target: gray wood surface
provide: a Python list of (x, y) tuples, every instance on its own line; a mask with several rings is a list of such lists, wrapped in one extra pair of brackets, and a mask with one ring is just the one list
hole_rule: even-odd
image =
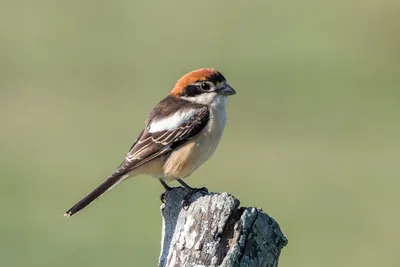
[(163, 219), (162, 231), (161, 250), (158, 266), (165, 267), (198, 266), (223, 266), (227, 267), (246, 266), (250, 267), (255, 266), (277, 266), (281, 250), (287, 243), (287, 240), (283, 234), (277, 222), (258, 208), (241, 208), (239, 200), (226, 193), (211, 193), (197, 192), (190, 196), (190, 204), (186, 209), (182, 208), (182, 201), (188, 191), (179, 187), (167, 192), (164, 203), (161, 207), (161, 211)]

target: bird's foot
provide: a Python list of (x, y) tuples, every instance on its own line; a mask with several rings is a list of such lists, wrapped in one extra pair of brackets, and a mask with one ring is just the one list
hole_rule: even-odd
[(188, 209), (191, 203), (191, 198), (195, 193), (200, 192), (204, 195), (208, 194), (208, 189), (204, 187), (200, 188), (187, 188), (185, 189), (189, 191), (188, 192), (184, 197), (181, 203), (183, 209), (186, 210)]
[(169, 186), (168, 186), (164, 180), (160, 179), (159, 180), (160, 182), (163, 186), (165, 190), (165, 192), (163, 192), (160, 196), (160, 201), (163, 203), (165, 203), (165, 198), (168, 192), (174, 188)]
[(167, 188), (165, 192), (164, 190), (164, 192), (160, 194), (160, 201), (163, 203), (165, 203), (166, 199), (165, 199), (169, 191), (170, 191), (174, 188), (169, 188), (168, 190)]

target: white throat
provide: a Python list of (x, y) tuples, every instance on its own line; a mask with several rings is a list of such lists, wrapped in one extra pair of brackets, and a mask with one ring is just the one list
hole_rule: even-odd
[(210, 93), (206, 93), (195, 96), (189, 97), (180, 97), (183, 99), (189, 101), (193, 103), (201, 104), (209, 106), (212, 109), (225, 109), (227, 102), (227, 97), (222, 95), (220, 95), (214, 92)]

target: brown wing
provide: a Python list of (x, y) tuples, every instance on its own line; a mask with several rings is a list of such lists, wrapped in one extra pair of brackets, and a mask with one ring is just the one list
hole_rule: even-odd
[[(192, 117), (181, 124), (180, 126), (173, 130), (162, 131), (150, 133), (148, 129), (146, 129), (140, 134), (138, 139), (134, 144), (124, 160), (111, 176), (121, 176), (138, 167), (170, 151), (174, 148), (191, 139), (201, 132), (202, 129), (207, 125), (209, 118), (209, 110), (206, 106), (196, 109)], [(155, 120), (153, 119), (149, 121)]]

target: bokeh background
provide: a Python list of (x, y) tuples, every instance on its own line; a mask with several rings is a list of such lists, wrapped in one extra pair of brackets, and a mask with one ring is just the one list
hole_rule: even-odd
[(400, 217), (400, 143), (400, 1), (375, 1), (147, 1), (10, 1), (1, 0), (0, 5), (0, 211), (0, 266), (153, 266), (157, 264), (160, 247), (161, 221), (158, 197), (163, 187), (155, 180), (142, 176), (117, 187), (88, 209), (70, 220), (62, 216), (67, 209), (98, 184), (117, 166), (143, 126), (144, 119), (152, 107), (167, 94), (180, 76), (191, 70), (203, 67), (214, 67), (221, 71), (238, 93), (230, 99), (226, 132), (214, 158), (186, 181), (194, 186), (205, 186), (216, 192), (227, 191), (239, 198), (244, 206), (259, 206), (278, 221), (289, 240), (281, 255), (280, 266), (400, 266), (399, 231)]

